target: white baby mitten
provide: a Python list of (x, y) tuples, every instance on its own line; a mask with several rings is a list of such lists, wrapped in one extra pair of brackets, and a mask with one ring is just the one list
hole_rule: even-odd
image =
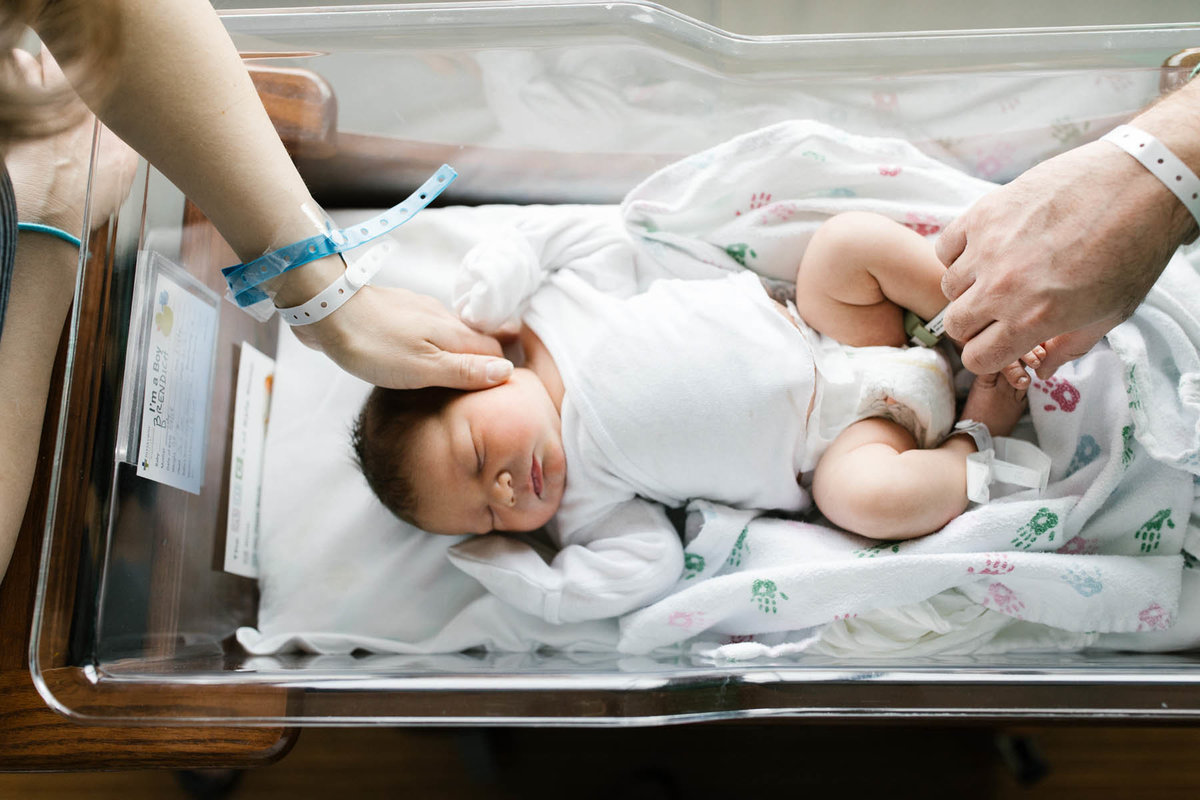
[(543, 273), (538, 256), (525, 236), (518, 229), (510, 229), (501, 234), (480, 242), (467, 253), (460, 265), (453, 292), (453, 309), (465, 323), (482, 332), (492, 333), (501, 329), (505, 324), (518, 318), (526, 301), (540, 285)]

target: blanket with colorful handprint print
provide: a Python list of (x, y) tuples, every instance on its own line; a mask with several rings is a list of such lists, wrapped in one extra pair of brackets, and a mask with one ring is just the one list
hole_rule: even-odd
[[(1196, 633), (1174, 638), (1176, 645), (1200, 643), (1200, 607), (1181, 615), (1181, 586), (1199, 584), (1200, 529), (1190, 526), (1200, 459), (1200, 277), (1178, 253), (1141, 309), (1090, 353), (1031, 386), (1028, 436), (1051, 457), (1053, 466), (1046, 492), (1022, 491), (971, 508), (936, 534), (903, 542), (866, 540), (815, 521), (795, 521), (699, 502), (690, 507), (684, 574), (670, 595), (621, 619), (620, 650), (636, 654), (689, 640), (705, 653), (763, 654), (771, 648), (819, 647), (832, 626), (843, 638), (856, 619), (871, 620), (858, 644), (864, 654), (872, 652), (879, 614), (952, 594), (974, 605), (977, 637), (957, 640), (960, 647), (983, 647), (1012, 622), (1024, 633), (1007, 638), (1007, 647), (1074, 648), (1094, 644), (1110, 633), (1157, 635), (1175, 625)], [(658, 173), (629, 195), (623, 207), (627, 226), (647, 254), (666, 263), (697, 258), (730, 269), (796, 261), (771, 257), (782, 247), (796, 248), (830, 214), (856, 208), (885, 214), (931, 236), (991, 186), (926, 157), (901, 141), (860, 138), (818, 123), (802, 121), (777, 125), (733, 140)], [(937, 624), (913, 640), (937, 638)]]

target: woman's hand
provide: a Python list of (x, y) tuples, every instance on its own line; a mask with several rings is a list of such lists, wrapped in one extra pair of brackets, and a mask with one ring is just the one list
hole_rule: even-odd
[(513, 365), (503, 357), (500, 344), (492, 337), (474, 331), (452, 315), (437, 299), (407, 290), (367, 285), (361, 289), (339, 309), (320, 322), (292, 329), (302, 342), (324, 352), (345, 370), (370, 383), (389, 388), (407, 389), (435, 385), (469, 390), (486, 388), (505, 382), (512, 373)]

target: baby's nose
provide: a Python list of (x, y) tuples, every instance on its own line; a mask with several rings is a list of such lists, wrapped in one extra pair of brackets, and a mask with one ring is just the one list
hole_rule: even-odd
[(510, 472), (504, 471), (498, 476), (493, 489), (493, 495), (495, 500), (502, 505), (510, 507), (514, 506), (516, 502), (515, 494), (512, 484), (512, 477)]

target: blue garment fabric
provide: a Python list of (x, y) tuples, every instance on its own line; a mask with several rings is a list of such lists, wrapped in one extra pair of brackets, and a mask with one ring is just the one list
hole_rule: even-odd
[(17, 212), (14, 191), (6, 169), (0, 164), (0, 334), (3, 330), (5, 313), (8, 302), (9, 291), (13, 276), (17, 238)]

